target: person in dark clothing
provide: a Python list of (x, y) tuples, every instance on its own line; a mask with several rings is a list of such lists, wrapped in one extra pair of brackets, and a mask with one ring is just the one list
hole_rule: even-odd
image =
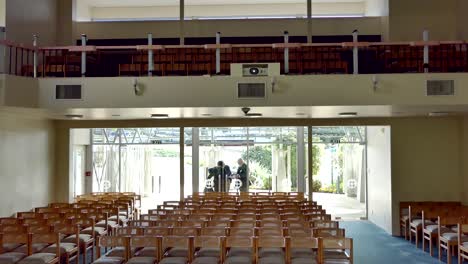
[(239, 166), (237, 170), (237, 174), (242, 183), (242, 185), (240, 189), (238, 189), (242, 192), (247, 192), (248, 190), (248, 169), (247, 165), (241, 158), (238, 160), (238, 164)]
[(231, 172), (230, 168), (227, 164), (226, 166), (223, 161), (218, 161), (217, 166), (213, 168), (209, 169), (209, 174), (208, 178), (210, 178), (214, 177), (213, 181), (214, 187), (215, 192), (225, 192), (229, 191), (229, 186), (231, 179), (230, 180)]

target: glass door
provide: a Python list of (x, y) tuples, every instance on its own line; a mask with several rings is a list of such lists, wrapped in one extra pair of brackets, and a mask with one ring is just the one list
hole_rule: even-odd
[(84, 194), (85, 190), (85, 178), (84, 180), (85, 172), (85, 158), (86, 146), (78, 145), (74, 145), (73, 148), (73, 169), (74, 169), (73, 173), (74, 185), (73, 183), (74, 188), (74, 192), (73, 197)]

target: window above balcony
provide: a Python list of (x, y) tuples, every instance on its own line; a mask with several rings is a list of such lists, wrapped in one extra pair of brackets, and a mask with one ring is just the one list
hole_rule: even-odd
[[(185, 0), (184, 13), (184, 19), (189, 20), (216, 19), (261, 19), (284, 18), (303, 18), (307, 17), (307, 0)], [(178, 20), (180, 17), (180, 0), (75, 0), (75, 20), (80, 21), (140, 21), (163, 20)], [(352, 17), (375, 16), (384, 16), (388, 14), (388, 0), (312, 0), (312, 17)]]

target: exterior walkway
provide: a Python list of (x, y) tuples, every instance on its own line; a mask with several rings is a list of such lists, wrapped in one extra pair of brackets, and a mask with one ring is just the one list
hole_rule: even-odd
[(313, 193), (313, 200), (318, 202), (317, 203), (322, 206), (326, 210), (328, 214), (331, 214), (333, 219), (338, 217), (344, 220), (358, 220), (362, 217), (366, 217), (366, 207), (365, 203), (361, 203), (357, 200), (353, 198), (348, 197), (343, 194), (319, 193)]

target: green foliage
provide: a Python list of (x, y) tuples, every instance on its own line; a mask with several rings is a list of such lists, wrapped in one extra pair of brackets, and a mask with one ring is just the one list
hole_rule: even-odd
[(322, 187), (322, 185), (320, 181), (318, 180), (313, 180), (313, 192), (319, 192)]
[(175, 151), (162, 149), (154, 149), (153, 152), (153, 156), (156, 157), (170, 157), (175, 158), (179, 156), (179, 153)]
[(249, 148), (249, 154), (247, 157), (247, 151), (244, 151), (241, 156), (243, 160), (247, 161), (250, 163), (254, 162), (264, 168), (271, 174), (272, 168), (272, 161), (271, 146), (269, 145), (262, 146), (264, 145), (260, 146), (255, 146), (251, 148)]
[(321, 188), (320, 191), (320, 192), (327, 193), (336, 193), (336, 186), (334, 185), (330, 185), (332, 186), (326, 186)]

